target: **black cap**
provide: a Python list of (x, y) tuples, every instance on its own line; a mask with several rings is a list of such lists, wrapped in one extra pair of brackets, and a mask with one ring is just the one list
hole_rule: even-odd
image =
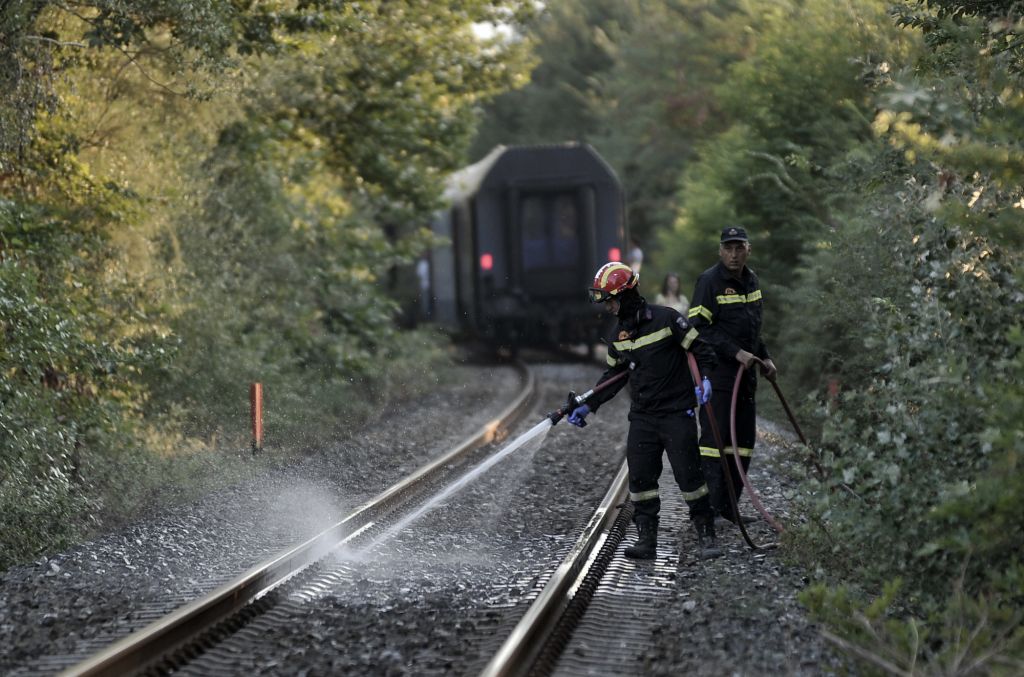
[(746, 231), (740, 227), (735, 227), (731, 226), (723, 229), (721, 235), (720, 243), (723, 243), (731, 241), (739, 241), (748, 242), (748, 237)]

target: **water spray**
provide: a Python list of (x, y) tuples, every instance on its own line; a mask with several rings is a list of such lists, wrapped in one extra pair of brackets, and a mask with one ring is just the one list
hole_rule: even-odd
[(432, 497), (418, 509), (391, 526), (381, 537), (375, 539), (366, 549), (374, 547), (378, 544), (388, 540), (425, 514), (434, 509), (449, 497), (461, 490), (485, 473), (497, 463), (531, 442), (539, 445), (549, 430), (565, 416), (584, 403), (595, 394), (628, 376), (628, 369), (598, 384), (592, 389), (578, 395), (571, 390), (565, 404), (560, 408), (550, 413), (528, 431), (515, 439), (468, 473), (450, 484)]

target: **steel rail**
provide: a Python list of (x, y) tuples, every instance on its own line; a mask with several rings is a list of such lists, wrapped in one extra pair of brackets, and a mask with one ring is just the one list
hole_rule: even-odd
[(372, 526), (375, 519), (471, 451), (504, 438), (510, 426), (525, 414), (536, 394), (535, 376), (524, 364), (516, 362), (516, 366), (523, 378), (523, 388), (512, 403), (496, 418), (483, 425), (477, 432), (450, 451), (379, 494), (339, 522), (301, 544), (269, 559), (211, 593), (114, 643), (104, 650), (60, 673), (67, 677), (89, 677), (137, 673), (208, 628), (260, 597), (301, 569), (321, 558), (329, 551)]
[(604, 498), (573, 548), (556, 570), (545, 587), (495, 655), (481, 673), (481, 677), (517, 677), (528, 674), (543, 651), (546, 639), (551, 635), (574, 596), (577, 588), (590, 569), (595, 557), (608, 537), (608, 531), (618, 516), (625, 500), (628, 481), (627, 467), (624, 462)]

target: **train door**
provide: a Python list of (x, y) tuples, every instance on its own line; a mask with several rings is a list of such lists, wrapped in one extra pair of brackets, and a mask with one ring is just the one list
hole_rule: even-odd
[(455, 252), (455, 262), (456, 310), (463, 328), (473, 330), (478, 320), (476, 279), (474, 263), (476, 244), (474, 233), (472, 212), (476, 209), (473, 200), (468, 205), (464, 203), (457, 205), (452, 211), (453, 248)]
[(519, 195), (519, 224), (521, 285), (525, 292), (535, 298), (579, 295), (578, 286), (589, 258), (586, 249), (589, 233), (585, 226), (587, 207), (579, 189), (559, 191), (522, 191)]

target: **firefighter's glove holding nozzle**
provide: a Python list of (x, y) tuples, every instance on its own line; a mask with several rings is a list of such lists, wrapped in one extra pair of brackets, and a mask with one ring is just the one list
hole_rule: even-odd
[(572, 425), (582, 428), (587, 425), (586, 418), (591, 412), (589, 405), (583, 404), (573, 410), (567, 420)]

